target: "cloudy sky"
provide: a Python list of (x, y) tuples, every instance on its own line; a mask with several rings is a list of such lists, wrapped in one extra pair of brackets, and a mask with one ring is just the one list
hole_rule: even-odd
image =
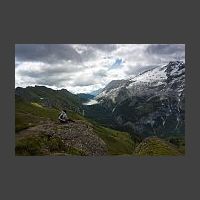
[(185, 61), (185, 44), (15, 44), (15, 87), (22, 87), (38, 85), (44, 85), (56, 89), (64, 88), (74, 93), (81, 93), (83, 92), (88, 93), (103, 87), (112, 80), (123, 79), (128, 78), (153, 67), (166, 64), (170, 61), (177, 60)]

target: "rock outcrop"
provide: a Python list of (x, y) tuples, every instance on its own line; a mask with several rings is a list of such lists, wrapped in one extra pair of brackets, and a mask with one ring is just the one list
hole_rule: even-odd
[(107, 154), (107, 147), (104, 141), (95, 134), (92, 127), (90, 125), (77, 120), (78, 121), (67, 123), (69, 124), (61, 124), (54, 122), (49, 121), (44, 123), (42, 121), (41, 124), (34, 127), (29, 128), (18, 133), (17, 136), (18, 140), (25, 138), (31, 135), (45, 135), (50, 140), (53, 138), (57, 138), (61, 139), (61, 140), (64, 145), (66, 149), (69, 148), (73, 148), (78, 150), (79, 151), (84, 153), (84, 155), (89, 156), (102, 156)]

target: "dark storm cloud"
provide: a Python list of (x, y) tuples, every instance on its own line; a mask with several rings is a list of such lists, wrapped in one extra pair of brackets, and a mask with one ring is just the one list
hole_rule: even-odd
[(153, 44), (149, 46), (146, 50), (147, 53), (150, 54), (156, 54), (160, 56), (167, 56), (174, 55), (178, 57), (184, 57), (185, 51), (185, 45), (183, 44)]
[(71, 60), (77, 62), (81, 62), (81, 57), (76, 50), (69, 45), (59, 44), (16, 44), (15, 49), (15, 53), (17, 61), (28, 61), (35, 62), (54, 63), (58, 63), (64, 61)]
[(86, 47), (82, 54), (79, 54), (73, 47), (73, 45), (67, 44), (16, 44), (15, 47), (15, 52), (16, 60), (22, 62), (26, 61), (37, 62), (42, 62), (51, 64), (56, 63), (61, 63), (61, 62), (70, 60), (75, 62), (76, 63), (80, 63), (88, 59), (95, 58), (96, 54), (95, 50), (98, 50), (108, 52), (112, 51), (116, 49), (116, 45), (112, 44), (89, 44), (81, 45)]

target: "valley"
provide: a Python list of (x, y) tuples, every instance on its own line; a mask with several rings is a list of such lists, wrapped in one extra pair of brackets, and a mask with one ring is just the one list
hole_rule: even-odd
[[(90, 94), (73, 94), (65, 89), (59, 90), (55, 90), (42, 86), (28, 87), (24, 88), (16, 87), (15, 92), (16, 120), (15, 118), (16, 144), (15, 151), (16, 155), (34, 155), (39, 156), (50, 155), (67, 156), (71, 155), (86, 156), (126, 155), (137, 156), (167, 156), (179, 156), (185, 154), (185, 97), (184, 93), (185, 87), (185, 63), (176, 61), (164, 66), (157, 67), (139, 74), (132, 78), (124, 80), (113, 80), (104, 88), (97, 90)], [(58, 118), (59, 112), (65, 108), (70, 119), (75, 121), (64, 125), (59, 123)]]

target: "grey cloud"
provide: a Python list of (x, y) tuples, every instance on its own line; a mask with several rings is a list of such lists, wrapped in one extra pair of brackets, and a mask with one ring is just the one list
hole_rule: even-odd
[(185, 53), (185, 45), (183, 44), (153, 44), (149, 46), (146, 50), (147, 53), (150, 54), (156, 54), (160, 56), (162, 55), (166, 55), (168, 56), (174, 54), (177, 56), (179, 56), (183, 57)]
[(41, 71), (36, 71), (20, 70), (19, 69), (18, 74), (22, 76), (27, 76), (32, 78), (45, 77), (49, 77), (56, 76), (58, 77), (63, 75), (64, 74), (66, 75), (71, 73), (74, 72), (78, 71), (78, 68), (74, 67), (69, 68), (63, 67), (54, 67), (56, 68), (51, 68), (47, 69), (41, 68)]
[(75, 86), (90, 86), (96, 84), (96, 80), (95, 77), (89, 76), (91, 77), (80, 77), (75, 80), (74, 81), (72, 85)]
[(70, 45), (58, 44), (16, 44), (15, 47), (15, 55), (17, 60), (20, 61), (29, 61), (36, 62), (38, 61), (46, 63), (58, 63), (64, 61), (71, 60), (77, 62), (81, 62), (81, 57)]
[[(126, 62), (122, 68), (122, 70), (127, 76), (139, 73), (152, 68), (161, 64), (164, 64), (175, 59), (185, 59), (185, 44), (157, 44), (145, 45), (144, 48), (133, 48), (125, 47), (120, 49), (120, 45), (110, 44), (79, 44), (75, 45), (69, 44), (17, 44), (15, 47), (15, 61), (16, 73), (20, 78), (16, 80), (23, 80), (28, 83), (53, 86), (66, 88), (69, 86), (73, 88), (75, 86), (90, 86), (101, 83), (103, 77), (113, 79), (112, 73), (114, 73), (115, 67), (112, 68), (113, 72), (108, 73), (105, 69), (110, 67), (110, 61), (114, 60), (118, 58), (125, 60)], [(27, 66), (29, 63), (23, 63), (24, 61), (37, 62), (42, 62), (41, 66), (37, 63), (30, 63), (30, 68)], [(98, 70), (96, 72), (90, 71), (90, 67), (93, 70), (97, 62)], [(104, 62), (99, 62), (102, 58)], [(118, 47), (120, 51), (117, 50)], [(67, 61), (71, 60), (71, 62)]]
[(151, 69), (156, 67), (158, 65), (144, 65), (146, 66), (141, 66), (135, 67), (129, 66), (127, 70), (124, 72), (128, 75), (134, 75), (132, 74), (136, 75), (147, 70)]
[(82, 61), (88, 61), (86, 60), (96, 59), (98, 55), (97, 51), (98, 52), (99, 51), (104, 53), (111, 52), (117, 49), (117, 45), (115, 44), (81, 44), (78, 46), (83, 47), (84, 47), (83, 52), (80, 54)]
[(117, 45), (115, 44), (87, 44), (90, 46), (95, 49), (101, 50), (102, 51), (109, 52), (113, 51), (117, 49)]
[(58, 63), (64, 61), (71, 60), (75, 62), (79, 62), (79, 63), (92, 57), (96, 57), (95, 50), (105, 51), (106, 52), (115, 50), (117, 48), (115, 44), (84, 44), (82, 45), (86, 47), (86, 49), (81, 56), (70, 44), (16, 44), (15, 47), (15, 52), (16, 60), (19, 61), (30, 61), (35, 62), (54, 63)]
[(68, 84), (72, 79), (72, 77), (68, 76), (63, 77), (61, 76), (52, 76), (54, 75), (48, 76), (42, 76), (41, 74), (37, 75), (39, 74), (30, 74), (30, 77), (28, 74), (26, 77), (26, 81), (32, 84), (40, 85), (44, 85), (60, 87), (66, 87)]
[(59, 87), (63, 87), (67, 86), (66, 83), (67, 83), (67, 79), (55, 77), (51, 77), (51, 79), (50, 79), (47, 77), (42, 77), (44, 78), (39, 78), (35, 79), (35, 84), (42, 85), (55, 86)]
[(101, 77), (105, 77), (107, 73), (107, 71), (103, 69), (101, 69), (93, 73), (95, 77), (96, 76)]
[[(72, 79), (72, 75), (66, 72), (66, 68), (62, 67), (58, 68), (49, 68), (48, 70), (38, 71), (19, 70), (18, 71), (18, 76), (25, 77), (26, 77), (27, 80), (29, 80), (35, 84), (44, 85), (61, 87), (65, 87), (67, 82), (71, 81)], [(73, 67), (73, 71), (75, 71)]]
[(88, 48), (84, 51), (83, 52), (81, 55), (82, 61), (86, 61), (90, 59), (95, 59), (97, 55), (96, 56), (96, 51), (93, 50), (95, 49), (89, 48)]

